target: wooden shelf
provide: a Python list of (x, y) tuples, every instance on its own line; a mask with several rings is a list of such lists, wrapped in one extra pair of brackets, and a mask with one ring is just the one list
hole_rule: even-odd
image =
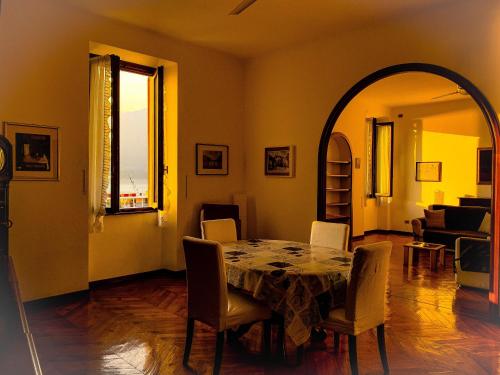
[(350, 217), (346, 215), (332, 214), (326, 214), (326, 219), (329, 220), (349, 220), (350, 218)]
[(352, 206), (351, 202), (352, 198), (352, 169), (353, 165), (352, 160), (352, 155), (347, 138), (343, 135), (339, 133), (331, 133), (326, 160), (326, 175), (323, 193), (325, 201), (324, 205), (325, 215), (325, 220), (329, 222), (352, 225)]
[(340, 160), (330, 160), (332, 161), (327, 161), (328, 163), (337, 164), (350, 164), (351, 162), (352, 161), (344, 160), (346, 161)]

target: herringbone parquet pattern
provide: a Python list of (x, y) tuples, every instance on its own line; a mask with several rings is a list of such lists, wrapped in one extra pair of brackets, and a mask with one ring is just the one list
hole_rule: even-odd
[[(132, 281), (99, 287), (91, 292), (90, 298), (68, 303), (31, 303), (26, 308), (45, 375), (92, 374), (211, 374), (215, 344), (215, 333), (210, 329), (197, 323), (190, 362), (191, 370), (182, 367), (182, 355), (185, 338), (186, 294), (185, 281), (179, 276), (157, 275), (141, 281)], [(369, 236), (365, 241), (392, 240), (395, 245), (392, 257), (386, 315), (386, 340), (390, 367), (393, 374), (495, 374), (500, 372), (500, 327), (486, 321), (488, 307), (486, 293), (464, 289), (456, 290), (449, 255), (447, 268), (436, 273), (428, 271), (428, 258), (422, 257), (410, 276), (402, 268), (402, 244), (408, 241), (407, 236)], [(222, 366), (222, 374), (350, 374), (346, 338), (341, 338), (341, 351), (335, 355), (332, 351), (332, 339), (330, 334), (326, 342), (307, 344), (303, 363), (299, 366), (293, 366), (295, 349), (291, 343), (287, 342), (288, 363), (266, 362), (260, 355), (260, 326), (256, 325), (237, 343), (225, 344)], [(364, 374), (383, 374), (378, 356), (375, 332), (367, 332), (358, 338), (358, 353), (360, 372)]]

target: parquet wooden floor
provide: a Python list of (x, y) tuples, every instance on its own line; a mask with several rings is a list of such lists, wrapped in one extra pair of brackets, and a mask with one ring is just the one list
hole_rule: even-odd
[[(216, 336), (211, 329), (197, 323), (190, 362), (192, 370), (182, 368), (182, 355), (185, 338), (186, 298), (185, 280), (180, 277), (159, 274), (140, 281), (130, 281), (98, 287), (91, 291), (90, 297), (69, 303), (29, 303), (26, 309), (45, 375), (92, 374), (210, 374), (212, 367)], [(452, 254), (448, 255), (446, 269), (435, 273), (428, 270), (428, 257), (422, 257), (409, 276), (402, 266), (402, 244), (408, 241), (408, 237), (373, 235), (363, 241), (370, 242), (388, 239), (394, 242), (386, 310), (386, 340), (390, 367), (392, 374), (495, 374), (500, 372), (500, 327), (486, 320), (488, 308), (486, 292), (468, 289), (456, 289), (451, 266)], [(264, 361), (260, 354), (260, 328), (257, 324), (236, 344), (225, 344), (221, 374), (350, 374), (346, 338), (342, 338), (340, 353), (332, 353), (332, 339), (330, 334), (325, 342), (307, 344), (303, 363), (299, 366), (292, 365), (295, 349), (291, 343), (287, 343), (290, 364)], [(367, 332), (358, 338), (358, 360), (361, 374), (382, 374), (374, 332)]]

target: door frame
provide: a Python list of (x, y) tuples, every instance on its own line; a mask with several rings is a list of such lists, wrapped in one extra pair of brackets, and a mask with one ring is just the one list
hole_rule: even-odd
[(494, 158), (492, 173), (492, 197), (491, 210), (492, 222), (490, 268), (490, 287), (489, 294), (490, 310), (496, 319), (498, 315), (499, 289), (500, 220), (496, 219), (496, 205), (500, 198), (500, 182), (496, 171), (500, 169), (500, 156), (498, 152), (500, 148), (500, 125), (498, 117), (493, 107), (485, 96), (471, 81), (459, 74), (449, 69), (436, 65), (424, 63), (406, 63), (386, 67), (368, 75), (362, 79), (346, 92), (335, 106), (329, 116), (326, 123), (321, 136), (318, 153), (317, 215), (317, 220), (325, 220), (326, 211), (325, 206), (326, 197), (325, 193), (326, 179), (326, 158), (329, 138), (340, 115), (353, 98), (366, 88), (376, 82), (385, 78), (399, 74), (413, 72), (422, 72), (437, 75), (450, 80), (466, 90), (479, 107), (488, 125), (492, 139), (492, 146)]

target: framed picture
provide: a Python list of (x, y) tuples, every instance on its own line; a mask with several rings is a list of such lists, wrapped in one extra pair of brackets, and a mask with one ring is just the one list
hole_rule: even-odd
[(269, 147), (265, 148), (265, 176), (271, 176), (294, 177), (295, 169), (295, 146), (284, 146), (282, 147)]
[(11, 142), (13, 149), (13, 180), (34, 180), (57, 181), (59, 178), (59, 129), (56, 127), (41, 125), (14, 123), (12, 122), (4, 122), (4, 136)]
[(201, 144), (196, 144), (196, 175), (228, 175), (228, 145), (223, 145)]
[(442, 175), (442, 162), (416, 162), (416, 181), (427, 182), (440, 182)]
[(493, 159), (492, 148), (477, 148), (477, 185), (492, 185), (492, 171)]

